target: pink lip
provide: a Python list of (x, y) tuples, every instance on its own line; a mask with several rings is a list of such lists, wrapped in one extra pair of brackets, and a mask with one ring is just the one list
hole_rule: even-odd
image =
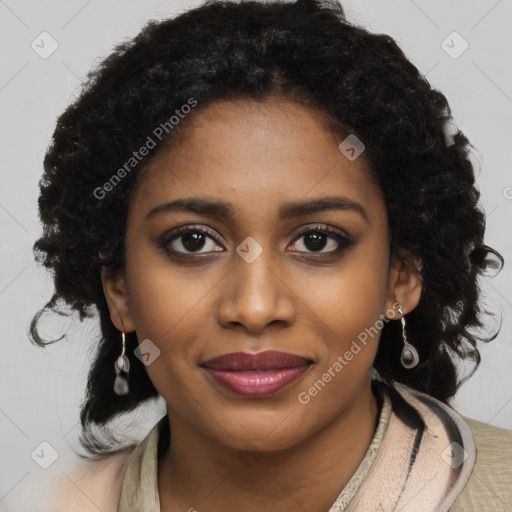
[(293, 354), (275, 351), (267, 351), (254, 354), (241, 352), (226, 354), (209, 360), (201, 365), (216, 381), (235, 393), (244, 396), (264, 396), (276, 393), (288, 387), (297, 380), (310, 368), (312, 361)]

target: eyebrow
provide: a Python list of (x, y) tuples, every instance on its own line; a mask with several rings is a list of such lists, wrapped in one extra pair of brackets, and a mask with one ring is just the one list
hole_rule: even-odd
[[(303, 201), (294, 201), (285, 203), (280, 206), (278, 214), (280, 220), (303, 216), (325, 211), (336, 210), (354, 212), (360, 215), (365, 221), (369, 223), (368, 217), (364, 208), (358, 203), (345, 197), (339, 196), (316, 198)], [(233, 204), (227, 202), (194, 197), (195, 198), (182, 198), (171, 201), (155, 207), (148, 212), (145, 219), (150, 219), (159, 214), (179, 211), (195, 213), (204, 216), (223, 218), (227, 219), (235, 217), (235, 209)]]

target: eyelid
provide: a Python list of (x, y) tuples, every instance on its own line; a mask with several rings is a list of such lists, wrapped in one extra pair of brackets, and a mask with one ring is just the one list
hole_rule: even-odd
[(329, 226), (331, 225), (318, 223), (313, 225), (308, 225), (302, 230), (298, 233), (294, 239), (294, 241), (301, 236), (307, 233), (318, 231), (321, 232), (325, 232), (331, 235), (337, 235), (345, 239), (350, 240), (354, 239), (345, 231), (340, 228), (336, 228)]

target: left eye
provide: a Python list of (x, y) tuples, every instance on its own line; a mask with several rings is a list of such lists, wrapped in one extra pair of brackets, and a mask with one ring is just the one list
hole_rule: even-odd
[[(297, 241), (292, 245), (297, 246), (297, 245), (306, 247), (309, 250), (304, 250), (298, 249), (299, 252), (314, 253), (318, 252), (329, 253), (333, 253), (348, 247), (351, 245), (351, 240), (347, 237), (339, 233), (327, 228), (314, 228), (316, 229), (309, 230), (300, 234), (295, 240), (305, 239), (300, 245)], [(321, 251), (327, 247), (331, 250)]]

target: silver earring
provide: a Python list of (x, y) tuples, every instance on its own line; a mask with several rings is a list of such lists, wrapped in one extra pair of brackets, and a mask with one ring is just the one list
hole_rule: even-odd
[[(120, 396), (129, 394), (129, 389), (128, 380), (127, 380), (130, 367), (129, 359), (125, 354), (126, 345), (125, 342), (125, 334), (126, 333), (122, 332), (122, 353), (117, 359), (114, 366), (115, 370), (116, 376), (114, 384), (114, 392)], [(122, 373), (126, 374), (126, 377), (122, 375)]]
[(407, 340), (406, 330), (406, 326), (403, 311), (400, 304), (396, 301), (395, 307), (400, 314), (401, 315), (402, 335), (403, 342), (404, 344), (400, 359), (402, 366), (408, 369), (415, 367), (419, 362), (419, 356), (417, 351), (414, 346), (410, 344)]

